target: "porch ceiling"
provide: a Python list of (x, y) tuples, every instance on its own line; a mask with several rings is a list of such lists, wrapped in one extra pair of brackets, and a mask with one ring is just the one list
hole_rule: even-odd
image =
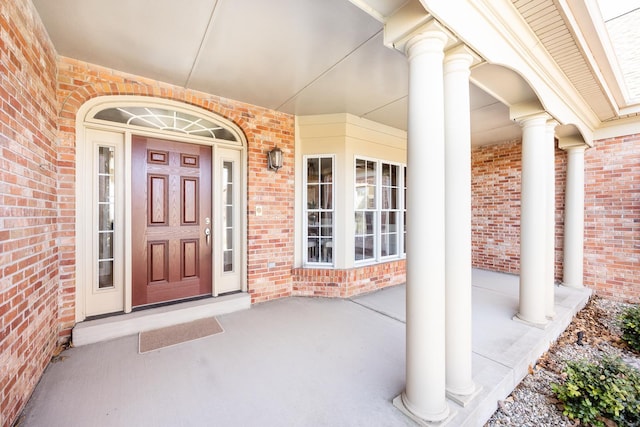
[[(383, 19), (407, 0), (321, 0), (192, 0), (187, 3), (170, 0), (112, 0), (108, 2), (97, 0), (33, 0), (59, 54), (65, 56), (213, 94), (298, 115), (346, 112), (401, 129), (406, 129), (408, 72), (406, 57), (384, 46), (382, 40)], [(508, 107), (471, 83), (471, 118), (472, 144), (477, 145), (515, 139), (521, 136), (521, 129), (509, 120)]]

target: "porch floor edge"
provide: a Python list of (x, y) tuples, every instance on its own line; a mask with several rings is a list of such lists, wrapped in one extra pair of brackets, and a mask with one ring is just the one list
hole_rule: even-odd
[(251, 307), (251, 297), (247, 292), (228, 295), (181, 303), (98, 319), (80, 322), (76, 324), (72, 331), (72, 343), (76, 347), (109, 340), (135, 334), (140, 332), (192, 321), (207, 317), (225, 314), (247, 309)]

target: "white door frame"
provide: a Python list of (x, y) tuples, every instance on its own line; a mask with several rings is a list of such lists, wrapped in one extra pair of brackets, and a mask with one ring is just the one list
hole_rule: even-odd
[[(216, 208), (219, 200), (217, 185), (219, 158), (228, 158), (230, 153), (240, 168), (238, 176), (240, 193), (238, 202), (239, 216), (240, 260), (239, 271), (240, 291), (247, 292), (246, 268), (247, 264), (247, 208), (246, 203), (247, 185), (246, 172), (247, 158), (246, 139), (241, 129), (231, 121), (208, 111), (176, 101), (140, 96), (102, 96), (88, 101), (79, 109), (76, 118), (76, 185), (75, 270), (76, 284), (75, 312), (76, 322), (82, 321), (88, 316), (96, 314), (88, 311), (87, 299), (98, 293), (109, 294), (111, 300), (122, 298), (122, 306), (114, 311), (132, 312), (131, 293), (131, 207), (128, 201), (131, 197), (131, 134), (164, 138), (177, 141), (211, 146), (213, 159), (212, 208)], [(116, 147), (117, 162), (122, 169), (116, 187), (122, 190), (116, 194), (121, 206), (117, 210), (124, 222), (124, 229), (120, 228), (117, 233), (123, 247), (117, 246), (119, 275), (118, 282), (122, 289), (95, 292), (97, 279), (93, 248), (96, 244), (94, 202), (93, 174), (96, 168), (91, 159), (95, 144), (89, 138), (97, 134), (103, 135), (109, 144)], [(105, 108), (138, 106), (164, 108), (186, 113), (218, 123), (234, 135), (236, 142), (196, 136), (185, 135), (172, 131), (159, 130), (94, 119), (95, 114)], [(225, 290), (216, 289), (216, 282), (223, 283), (222, 258), (218, 236), (213, 235), (213, 255), (212, 294), (216, 296)], [(112, 294), (121, 291), (121, 297)], [(219, 215), (214, 214), (214, 222)], [(226, 156), (220, 157), (219, 152)]]

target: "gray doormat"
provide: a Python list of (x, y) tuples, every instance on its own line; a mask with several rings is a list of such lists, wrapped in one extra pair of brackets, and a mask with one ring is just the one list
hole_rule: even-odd
[(196, 320), (191, 322), (174, 325), (154, 330), (139, 332), (139, 353), (142, 354), (158, 349), (171, 346), (223, 332), (222, 328), (215, 317), (210, 317)]

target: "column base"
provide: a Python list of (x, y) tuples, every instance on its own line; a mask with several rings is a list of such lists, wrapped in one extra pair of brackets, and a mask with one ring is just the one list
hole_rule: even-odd
[(429, 421), (421, 418), (411, 412), (406, 406), (403, 399), (404, 393), (393, 399), (393, 405), (409, 418), (419, 425), (425, 427), (442, 427), (448, 424), (453, 419), (457, 412), (450, 410), (448, 407), (448, 415), (443, 419), (439, 421)]
[(517, 313), (512, 319), (517, 322), (525, 324), (529, 326), (531, 326), (544, 330), (548, 328), (550, 324), (550, 322), (545, 318), (544, 322), (540, 323), (534, 322), (529, 321), (520, 317)]
[(479, 395), (482, 390), (482, 387), (475, 384), (473, 386), (473, 390), (471, 393), (462, 395), (447, 391), (446, 392), (446, 397), (462, 407), (466, 407), (473, 399)]
[(584, 285), (582, 283), (578, 284), (573, 284), (569, 282), (562, 282), (561, 285), (570, 288), (579, 289), (584, 288)]

